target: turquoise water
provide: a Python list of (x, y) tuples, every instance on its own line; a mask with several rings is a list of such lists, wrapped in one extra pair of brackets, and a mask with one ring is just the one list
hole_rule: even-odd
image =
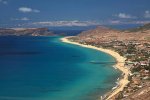
[(103, 95), (110, 90), (114, 86), (116, 85), (115, 82), (120, 75), (120, 72), (113, 68), (112, 65), (108, 65), (94, 64), (90, 63), (90, 61), (114, 61), (115, 59), (111, 56), (102, 52), (96, 50), (85, 48), (78, 46), (70, 44), (63, 43), (60, 41), (60, 37), (22, 37), (9, 36), (5, 37), (0, 37), (0, 100), (96, 100), (99, 95)]

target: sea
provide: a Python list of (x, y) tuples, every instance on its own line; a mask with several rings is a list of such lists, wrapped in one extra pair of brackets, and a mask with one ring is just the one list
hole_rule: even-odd
[(0, 39), (0, 100), (97, 100), (101, 96), (112, 90), (113, 87), (116, 86), (116, 82), (118, 78), (121, 74), (121, 72), (113, 67), (113, 64), (109, 64), (91, 63), (94, 62), (112, 62), (116, 60), (113, 57), (103, 52), (98, 51), (93, 49), (81, 47), (76, 45), (64, 43), (60, 40), (61, 36), (43, 37), (17, 36), (1, 36)]

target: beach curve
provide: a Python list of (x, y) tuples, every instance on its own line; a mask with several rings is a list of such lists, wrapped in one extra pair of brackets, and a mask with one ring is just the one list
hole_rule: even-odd
[[(70, 41), (67, 39), (71, 37), (69, 36), (61, 38), (61, 40), (62, 42), (76, 45), (84, 47), (93, 49), (98, 50), (102, 52), (106, 53), (114, 57), (118, 63), (117, 62), (115, 66), (117, 67), (116, 68), (120, 70), (123, 74), (124, 75), (123, 78), (122, 77), (119, 81), (119, 84), (117, 88), (110, 93), (109, 93), (105, 99), (108, 100), (112, 100), (110, 99), (121, 91), (123, 91), (124, 87), (127, 86), (128, 82), (129, 84), (128, 75), (130, 74), (130, 70), (128, 68), (124, 67), (124, 63), (126, 58), (125, 58), (121, 56), (116, 52), (112, 50), (108, 49), (101, 48), (89, 45), (86, 45), (71, 41)], [(101, 97), (100, 96), (99, 100), (103, 99)], [(123, 62), (121, 63), (118, 62)]]

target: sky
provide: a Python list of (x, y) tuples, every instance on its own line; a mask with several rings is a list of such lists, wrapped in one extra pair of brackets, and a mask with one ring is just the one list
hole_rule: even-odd
[(149, 23), (150, 21), (150, 0), (0, 0), (0, 27), (36, 27), (40, 26), (55, 27), (68, 26), (66, 27), (75, 26), (83, 26), (102, 25), (113, 25), (134, 24), (142, 24)]

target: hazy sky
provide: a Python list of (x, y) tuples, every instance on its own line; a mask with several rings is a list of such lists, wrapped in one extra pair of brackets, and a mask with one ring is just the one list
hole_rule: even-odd
[(106, 24), (104, 25), (113, 24), (136, 24), (150, 22), (150, 0), (0, 0), (0, 26), (34, 26), (38, 25), (53, 26), (86, 26), (93, 25)]

